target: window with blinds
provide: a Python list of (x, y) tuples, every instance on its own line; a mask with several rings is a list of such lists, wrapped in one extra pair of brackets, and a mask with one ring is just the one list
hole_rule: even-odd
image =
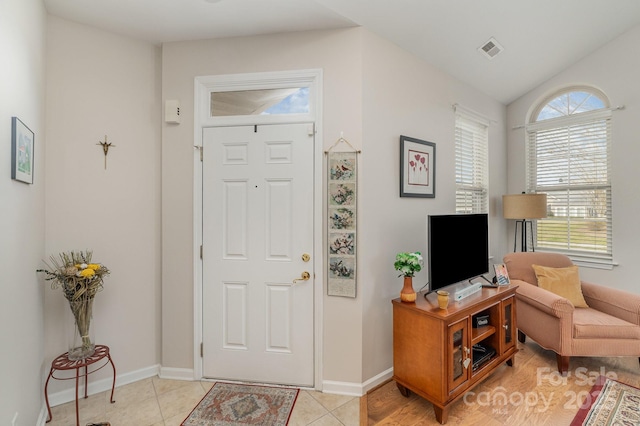
[(467, 114), (456, 112), (455, 125), (456, 208), (456, 213), (488, 213), (488, 122)]
[(536, 220), (535, 247), (545, 250), (562, 252), (571, 256), (574, 261), (596, 264), (610, 265), (612, 261), (612, 227), (610, 167), (611, 129), (611, 112), (604, 99), (604, 95), (583, 89), (558, 94), (537, 107), (536, 121), (527, 126), (527, 192), (547, 193), (547, 218)]

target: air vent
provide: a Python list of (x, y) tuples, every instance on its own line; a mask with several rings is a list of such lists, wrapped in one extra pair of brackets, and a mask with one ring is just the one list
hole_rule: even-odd
[(478, 50), (485, 55), (488, 59), (492, 59), (504, 50), (504, 49), (494, 38), (490, 38), (485, 44), (481, 46)]

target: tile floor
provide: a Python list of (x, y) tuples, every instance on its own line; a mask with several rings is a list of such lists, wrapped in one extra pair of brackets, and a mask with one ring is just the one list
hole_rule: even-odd
[[(80, 398), (80, 425), (84, 426), (88, 423), (110, 422), (112, 426), (179, 426), (214, 384), (210, 381), (201, 381), (193, 382), (163, 379), (154, 377), (116, 388), (114, 396), (115, 404), (109, 402), (110, 391), (92, 395), (85, 399)], [(321, 393), (316, 391), (300, 390), (289, 422), (289, 426), (303, 426), (307, 425), (322, 426), (359, 426), (359, 398), (355, 397)], [(53, 426), (75, 426), (75, 401), (50, 408), (53, 419), (46, 425)]]

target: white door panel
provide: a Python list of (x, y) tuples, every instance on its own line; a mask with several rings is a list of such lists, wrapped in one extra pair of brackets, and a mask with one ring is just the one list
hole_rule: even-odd
[[(203, 142), (203, 376), (212, 378), (309, 386), (313, 386), (314, 368), (313, 281), (313, 133), (309, 131), (309, 124), (291, 124), (212, 128), (204, 129)], [(309, 271), (311, 279), (294, 282), (304, 271)], [(304, 253), (312, 254), (311, 260), (306, 262), (301, 258)]]

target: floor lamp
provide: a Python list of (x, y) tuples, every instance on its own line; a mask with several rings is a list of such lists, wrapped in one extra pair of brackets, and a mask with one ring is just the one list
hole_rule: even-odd
[[(516, 246), (518, 234), (518, 225), (520, 225), (521, 251), (525, 252), (528, 251), (527, 242), (527, 234), (533, 236), (533, 229), (531, 219), (539, 219), (547, 217), (547, 195), (543, 193), (539, 194), (533, 193), (529, 194), (523, 193), (521, 194), (503, 195), (503, 217), (506, 219), (516, 219), (516, 226), (514, 234), (514, 253), (516, 250)], [(532, 250), (535, 251), (535, 248), (532, 244)]]

